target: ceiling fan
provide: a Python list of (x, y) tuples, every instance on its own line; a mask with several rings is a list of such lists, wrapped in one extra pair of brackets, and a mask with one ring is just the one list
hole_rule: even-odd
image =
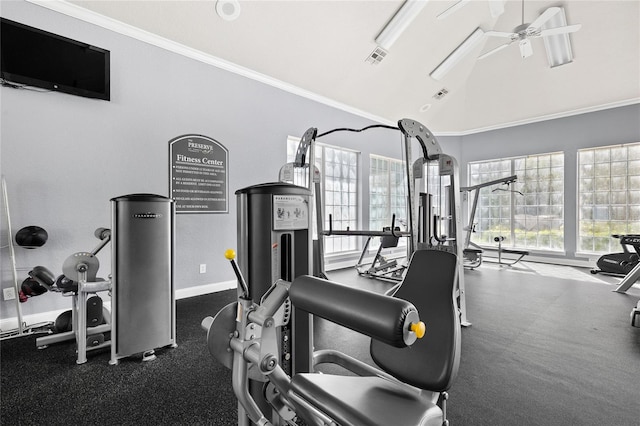
[(485, 32), (485, 36), (501, 37), (510, 39), (507, 43), (501, 45), (479, 56), (478, 59), (483, 59), (503, 49), (516, 42), (518, 42), (522, 58), (527, 58), (533, 54), (533, 50), (531, 42), (531, 38), (545, 37), (555, 35), (566, 34), (578, 31), (581, 27), (581, 24), (560, 26), (555, 28), (543, 29), (542, 27), (555, 16), (563, 10), (559, 7), (551, 7), (547, 9), (537, 18), (532, 23), (528, 24), (524, 23), (524, 0), (523, 0), (522, 13), (522, 24), (516, 27), (513, 32), (489, 31)]

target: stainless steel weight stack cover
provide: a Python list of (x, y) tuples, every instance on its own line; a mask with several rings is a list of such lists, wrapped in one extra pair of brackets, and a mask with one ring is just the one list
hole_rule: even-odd
[(111, 364), (116, 364), (118, 359), (141, 353), (153, 353), (154, 349), (170, 345), (176, 347), (175, 326), (175, 296), (173, 280), (174, 248), (174, 203), (170, 198), (152, 194), (131, 194), (112, 199), (112, 315), (113, 319)]

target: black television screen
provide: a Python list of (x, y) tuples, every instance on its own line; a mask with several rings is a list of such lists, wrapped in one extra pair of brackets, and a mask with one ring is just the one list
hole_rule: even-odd
[(110, 100), (110, 51), (22, 24), (0, 17), (0, 57), (1, 76), (4, 84), (11, 83), (36, 87), (99, 99)]

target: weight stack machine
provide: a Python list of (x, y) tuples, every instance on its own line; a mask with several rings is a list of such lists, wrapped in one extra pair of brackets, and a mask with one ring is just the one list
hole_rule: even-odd
[[(279, 279), (291, 281), (299, 275), (310, 274), (312, 264), (310, 192), (307, 188), (285, 183), (265, 183), (241, 189), (236, 192), (237, 200), (238, 221), (237, 246), (239, 267), (247, 282), (250, 298), (257, 304), (268, 289)], [(281, 324), (279, 328), (279, 339), (281, 346), (279, 363), (288, 375), (311, 371), (312, 359), (313, 324), (311, 315), (295, 308), (292, 313), (290, 305), (288, 311), (275, 314)], [(265, 412), (270, 412), (270, 408), (263, 396), (262, 382), (250, 381), (250, 393)], [(239, 424), (250, 424), (242, 422), (249, 419), (239, 419)]]
[(167, 346), (176, 347), (175, 293), (173, 279), (174, 249), (174, 207), (173, 200), (162, 196), (151, 194), (131, 194), (112, 199), (112, 319), (112, 339), (110, 364), (117, 364), (119, 359), (141, 353), (145, 362), (155, 359), (154, 349)]

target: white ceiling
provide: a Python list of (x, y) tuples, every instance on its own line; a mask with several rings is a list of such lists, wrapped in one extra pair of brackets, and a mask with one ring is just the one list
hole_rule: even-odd
[[(507, 1), (502, 16), (492, 18), (487, 0), (474, 0), (443, 21), (435, 17), (457, 1), (431, 0), (390, 49), (387, 57), (377, 66), (364, 61), (375, 48), (375, 38), (402, 4), (403, 0), (385, 1), (241, 1), (241, 13), (238, 19), (229, 23), (215, 13), (215, 0), (69, 1), (97, 13), (286, 83), (372, 117), (392, 123), (403, 117), (415, 118), (437, 133), (464, 133), (632, 103), (640, 101), (640, 0), (613, 1), (524, 1), (524, 20), (529, 23), (550, 6), (564, 6), (568, 24), (582, 24), (582, 28), (571, 36), (575, 62), (553, 69), (549, 67), (542, 38), (533, 40), (534, 55), (525, 59), (520, 58), (517, 43), (480, 61), (475, 57), (506, 41), (499, 38), (488, 38), (438, 83), (428, 74), (476, 28), (510, 32), (522, 22), (522, 1)], [(432, 96), (445, 87), (450, 93), (439, 101)], [(426, 104), (432, 105), (426, 112), (419, 111)]]

